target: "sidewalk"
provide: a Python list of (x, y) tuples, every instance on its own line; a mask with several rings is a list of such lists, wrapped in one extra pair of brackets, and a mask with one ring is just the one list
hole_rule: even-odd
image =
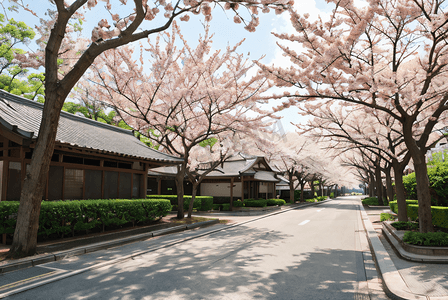
[[(384, 236), (382, 232), (382, 224), (380, 221), (380, 213), (388, 211), (387, 207), (361, 207), (361, 213), (365, 228), (369, 239), (369, 243), (379, 272), (383, 280), (383, 286), (388, 296), (394, 299), (406, 299), (437, 300), (448, 299), (448, 263), (448, 257), (446, 257), (445, 264), (441, 263), (433, 263), (409, 261), (399, 257)], [(423, 258), (417, 254), (406, 252), (401, 248), (399, 251), (416, 260)]]

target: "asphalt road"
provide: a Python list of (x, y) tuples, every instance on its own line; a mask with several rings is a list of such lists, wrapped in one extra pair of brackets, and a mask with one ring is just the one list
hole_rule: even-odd
[[(7, 299), (332, 299), (370, 299), (365, 266), (365, 255), (367, 246), (359, 213), (360, 201), (348, 197), (301, 209), (289, 211), (216, 232), (220, 228), (224, 228), (229, 225), (221, 225), (153, 238), (149, 240), (111, 249), (99, 251), (37, 266), (33, 268), (5, 274), (0, 277), (0, 287), (14, 284), (22, 280), (20, 287), (49, 283), (11, 296)], [(107, 261), (149, 249), (154, 250), (110, 265)], [(104, 267), (91, 269), (87, 268), (105, 261)]]

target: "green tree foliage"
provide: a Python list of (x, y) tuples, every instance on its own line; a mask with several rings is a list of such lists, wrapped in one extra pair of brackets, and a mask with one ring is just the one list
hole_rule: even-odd
[(116, 117), (116, 112), (113, 110), (108, 113), (106, 113), (104, 109), (100, 107), (95, 107), (94, 105), (81, 103), (69, 102), (65, 102), (63, 106), (63, 110), (75, 114), (80, 113), (87, 118), (95, 120), (104, 123), (112, 125), (117, 125), (120, 124), (113, 119)]
[(22, 64), (30, 64), (27, 60), (26, 53), (23, 49), (16, 47), (19, 45), (26, 45), (33, 39), (35, 35), (34, 31), (23, 22), (17, 22), (13, 19), (7, 20), (3, 14), (0, 14), (0, 89), (1, 89), (16, 95), (21, 95), (31, 100), (35, 100), (43, 102), (44, 90), (44, 75), (41, 73), (29, 73), (28, 69), (24, 68)]

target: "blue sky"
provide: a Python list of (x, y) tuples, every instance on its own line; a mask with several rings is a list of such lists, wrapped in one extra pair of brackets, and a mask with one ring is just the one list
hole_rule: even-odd
[[(229, 11), (224, 11), (220, 8), (216, 8), (213, 12), (213, 18), (211, 22), (211, 32), (214, 33), (213, 46), (214, 49), (225, 49), (226, 46), (235, 44), (245, 38), (243, 45), (239, 48), (240, 52), (246, 54), (251, 59), (257, 59), (263, 56), (262, 62), (269, 65), (272, 64), (285, 66), (289, 66), (289, 61), (281, 55), (280, 49), (276, 45), (277, 39), (270, 33), (274, 31), (281, 33), (287, 32), (292, 33), (293, 29), (290, 23), (288, 14), (276, 15), (273, 11), (268, 14), (260, 14), (260, 24), (257, 28), (256, 32), (251, 33), (245, 30), (243, 24), (235, 24), (233, 21), (233, 14)], [(202, 15), (190, 15), (190, 20), (186, 22), (177, 21), (181, 26), (182, 33), (192, 47), (197, 42), (199, 35), (203, 33), (202, 23), (204, 19)], [(325, 15), (331, 11), (332, 6), (321, 0), (304, 0), (295, 2), (295, 9), (301, 13), (309, 13), (312, 18), (316, 18), (318, 14)], [(98, 7), (91, 11), (87, 11), (86, 16), (86, 22), (83, 24), (85, 35), (90, 37), (91, 30), (101, 18), (108, 18), (107, 13), (104, 13), (103, 2), (99, 2)], [(294, 131), (295, 127), (289, 123), (298, 123), (303, 122), (307, 119), (298, 115), (296, 108), (290, 108), (278, 114), (283, 117), (280, 121), (284, 131)], [(20, 14), (8, 13), (8, 17), (12, 17), (17, 20), (21, 20), (25, 22), (31, 27), (38, 23), (38, 19), (27, 12), (21, 12)], [(50, 7), (49, 3), (44, 1), (24, 1), (41, 16), (45, 13), (46, 8)], [(114, 6), (119, 9), (123, 12), (123, 6)], [(276, 105), (275, 101), (272, 101), (271, 105)], [(32, 48), (35, 46), (31, 45), (28, 47)]]

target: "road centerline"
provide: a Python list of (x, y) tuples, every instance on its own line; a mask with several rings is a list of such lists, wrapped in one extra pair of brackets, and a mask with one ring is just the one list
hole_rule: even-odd
[(297, 225), (301, 226), (306, 224), (311, 221), (309, 220), (305, 220), (299, 224)]

